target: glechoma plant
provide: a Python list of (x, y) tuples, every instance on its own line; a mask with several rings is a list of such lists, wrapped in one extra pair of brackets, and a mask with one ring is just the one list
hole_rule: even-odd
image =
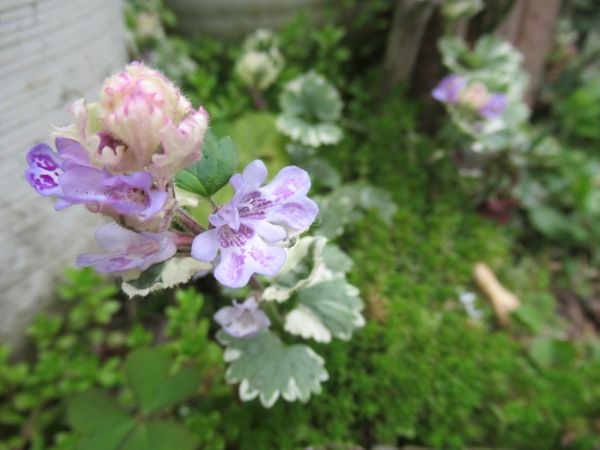
[[(26, 179), (40, 195), (56, 197), (55, 210), (79, 204), (112, 220), (97, 229), (95, 238), (104, 252), (79, 254), (75, 265), (121, 275), (125, 292), (133, 297), (182, 283), (211, 272), (219, 283), (228, 288), (251, 287), (248, 296), (218, 311), (214, 319), (224, 328), (216, 337), (226, 347), (225, 360), (231, 364), (225, 378), (231, 383), (240, 383), (240, 396), (244, 401), (258, 397), (267, 408), (279, 399), (307, 401), (328, 377), (323, 359), (305, 344), (286, 344), (279, 338), (284, 332), (319, 342), (329, 342), (332, 337), (349, 340), (354, 330), (365, 324), (361, 312), (363, 305), (356, 288), (345, 281), (351, 262), (343, 252), (324, 238), (298, 237), (314, 223), (320, 209), (307, 195), (312, 184), (307, 171), (295, 166), (284, 167), (269, 183), (266, 165), (260, 160), (251, 161), (241, 173), (235, 173), (237, 159), (235, 147), (229, 138), (218, 139), (209, 129), (209, 113), (202, 108), (196, 110), (167, 77), (137, 61), (106, 80), (97, 103), (88, 103), (82, 99), (73, 103), (74, 124), (54, 130), (54, 149), (45, 143), (34, 146), (27, 155)], [(214, 206), (208, 217), (194, 217), (197, 212), (184, 208), (177, 193), (182, 191), (204, 198)], [(211, 197), (229, 182), (235, 193), (227, 204), (216, 204)]]

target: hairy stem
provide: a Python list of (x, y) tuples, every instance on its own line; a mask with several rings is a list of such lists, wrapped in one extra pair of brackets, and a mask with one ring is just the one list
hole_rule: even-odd
[(182, 208), (178, 207), (175, 211), (176, 214), (179, 219), (184, 227), (195, 234), (199, 234), (207, 230), (199, 224), (195, 219)]

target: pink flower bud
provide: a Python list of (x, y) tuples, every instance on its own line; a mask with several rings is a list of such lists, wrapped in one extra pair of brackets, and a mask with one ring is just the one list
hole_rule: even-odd
[(192, 105), (171, 82), (159, 72), (149, 68), (141, 63), (135, 62), (125, 68), (125, 70), (107, 79), (102, 90), (100, 102), (100, 117), (105, 128), (115, 139), (124, 142), (135, 164), (129, 170), (140, 169), (150, 164), (155, 153), (159, 153), (163, 134), (171, 127), (177, 128), (192, 111)]
[(462, 91), (460, 98), (460, 103), (476, 111), (483, 107), (487, 103), (489, 98), (489, 94), (488, 90), (484, 84), (479, 82), (475, 82)]

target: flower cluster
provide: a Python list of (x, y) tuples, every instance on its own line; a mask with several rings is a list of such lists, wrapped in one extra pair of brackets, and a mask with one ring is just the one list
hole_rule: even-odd
[(483, 118), (489, 120), (493, 120), (501, 117), (505, 110), (507, 105), (507, 100), (506, 95), (501, 93), (489, 92), (487, 88), (483, 83), (475, 81), (470, 83), (465, 78), (452, 74), (443, 78), (438, 84), (432, 92), (432, 97), (443, 103), (450, 105), (458, 106), (477, 113)]
[[(81, 203), (93, 212), (103, 214), (115, 220), (100, 227), (95, 236), (104, 253), (82, 253), (75, 262), (79, 267), (94, 266), (97, 271), (123, 274), (128, 280), (153, 266), (173, 258), (195, 258), (213, 268), (216, 279), (228, 288), (244, 287), (255, 273), (274, 277), (286, 261), (288, 241), (311, 226), (318, 213), (318, 206), (306, 196), (311, 184), (307, 172), (295, 166), (284, 167), (269, 184), (262, 186), (267, 177), (267, 168), (260, 160), (253, 161), (240, 173), (231, 175), (234, 169), (224, 175), (221, 187), (228, 179), (236, 193), (227, 204), (215, 206), (208, 218), (208, 229), (203, 228), (178, 202), (174, 187), (177, 173), (186, 168), (189, 177), (191, 165), (197, 185), (214, 178), (221, 165), (212, 166), (211, 158), (223, 158), (223, 152), (213, 152), (204, 159), (201, 151), (208, 124), (208, 114), (201, 108), (196, 111), (175, 86), (160, 73), (139, 63), (132, 63), (123, 71), (107, 79), (102, 89), (100, 102), (89, 104), (80, 99), (73, 106), (75, 124), (55, 130), (55, 150), (46, 144), (37, 144), (27, 154), (28, 168), (25, 172), (26, 179), (40, 195), (56, 197), (56, 210)], [(269, 325), (268, 319), (252, 299), (223, 311), (215, 318), (233, 334), (240, 336), (250, 335)], [(209, 197), (206, 192), (195, 193)]]
[(100, 212), (135, 230), (161, 232), (167, 228), (174, 202), (174, 194), (168, 184), (177, 171), (199, 159), (201, 146), (208, 124), (208, 114), (201, 108), (196, 111), (174, 85), (161, 74), (139, 63), (134, 63), (105, 81), (99, 103), (87, 104), (83, 99), (75, 102), (72, 107), (76, 123), (54, 131), (56, 153), (46, 144), (35, 145), (27, 155), (29, 167), (25, 173), (27, 179), (38, 193), (45, 196), (55, 196), (58, 200), (55, 206), (57, 210), (75, 204), (85, 204), (91, 212)]

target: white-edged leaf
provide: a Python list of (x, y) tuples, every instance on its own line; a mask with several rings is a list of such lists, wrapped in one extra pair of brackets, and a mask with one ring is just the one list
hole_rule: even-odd
[(311, 71), (294, 79), (287, 84), (280, 96), (280, 105), (283, 113), (278, 117), (277, 124), (278, 129), (295, 141), (305, 145), (315, 147), (338, 143), (342, 137), (342, 130), (335, 123), (340, 117), (343, 105), (340, 95), (333, 85), (318, 73)]
[(147, 296), (149, 293), (163, 289), (171, 288), (183, 283), (187, 282), (197, 273), (211, 270), (213, 266), (209, 263), (201, 262), (189, 257), (175, 257), (163, 263), (155, 265), (151, 267), (134, 280), (124, 280), (121, 286), (123, 291), (131, 298), (137, 296)]
[(365, 320), (361, 313), (364, 304), (359, 295), (358, 289), (350, 284), (343, 277), (321, 282), (304, 287), (297, 292), (295, 297), (297, 304), (296, 308), (286, 315), (285, 324), (285, 330), (292, 334), (301, 336), (305, 338), (311, 338), (318, 342), (328, 343), (334, 337), (344, 340), (349, 340), (354, 331), (365, 324)]
[(312, 394), (317, 394), (321, 392), (321, 383), (328, 380), (328, 374), (324, 366), (324, 360), (308, 346), (299, 344), (288, 346), (282, 343), (280, 339), (268, 331), (263, 331), (250, 338), (235, 338), (222, 331), (217, 334), (218, 341), (226, 347), (225, 360), (231, 364), (226, 371), (226, 381), (230, 384), (239, 384), (239, 394), (242, 401), (249, 401), (258, 397), (265, 408), (272, 407), (280, 397), (287, 401), (296, 401), (307, 402)]

